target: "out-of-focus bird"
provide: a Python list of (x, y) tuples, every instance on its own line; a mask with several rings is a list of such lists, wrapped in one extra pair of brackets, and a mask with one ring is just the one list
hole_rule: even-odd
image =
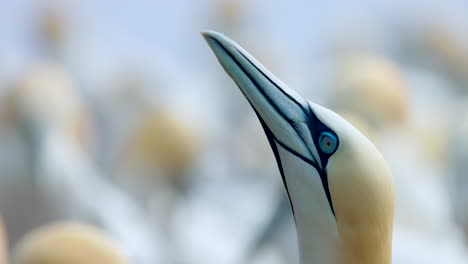
[[(86, 128), (90, 121), (86, 108), (68, 75), (55, 65), (46, 64), (37, 67), (20, 82), (9, 99), (13, 109), (13, 121), (27, 144), (27, 153), (30, 153), (30, 173), (23, 179), (22, 186), (28, 190), (14, 190), (22, 195), (16, 195), (16, 200), (8, 200), (16, 205), (7, 207), (11, 212), (21, 208), (21, 202), (30, 205), (32, 211), (22, 212), (28, 216), (29, 224), (18, 227), (17, 235), (21, 236), (28, 230), (54, 220), (78, 219), (96, 224), (106, 230), (117, 242), (131, 259), (143, 263), (152, 263), (164, 257), (163, 251), (159, 252), (163, 245), (158, 242), (155, 226), (149, 224), (146, 214), (130, 196), (104, 176), (93, 164), (86, 150), (87, 146)], [(7, 220), (7, 225), (16, 225), (14, 219)], [(35, 197), (24, 196), (28, 191), (35, 193)], [(45, 209), (37, 212), (45, 217), (36, 217), (37, 208)], [(5, 212), (7, 218), (10, 212)]]
[(121, 253), (119, 247), (109, 236), (99, 229), (93, 226), (76, 222), (59, 222), (46, 225), (36, 229), (24, 236), (14, 249), (13, 263), (18, 264), (66, 264), (70, 263), (81, 264), (128, 264), (132, 262)]
[(2, 110), (5, 116), (3, 124), (5, 131), (12, 131), (12, 134), (18, 137), (17, 144), (9, 147), (22, 150), (19, 158), (23, 159), (21, 170), (12, 171), (4, 175), (0, 202), (3, 211), (11, 242), (15, 243), (26, 231), (55, 219), (58, 216), (54, 207), (47, 196), (39, 187), (44, 179), (40, 177), (41, 159), (45, 154), (45, 138), (53, 132), (60, 131), (61, 135), (66, 137), (75, 148), (84, 155), (86, 155), (89, 137), (88, 130), (89, 120), (84, 107), (73, 90), (69, 77), (53, 64), (34, 65), (32, 70), (26, 74), (12, 86), (5, 96)]
[[(123, 79), (119, 81), (111, 95), (104, 98), (102, 113), (107, 122), (106, 126), (103, 130), (109, 132), (104, 136), (110, 139), (110, 151), (112, 155), (108, 162), (108, 167), (117, 184), (134, 196), (144, 208), (148, 210), (151, 218), (163, 226), (171, 222), (172, 214), (183, 196), (190, 187), (192, 180), (191, 169), (197, 159), (200, 149), (200, 136), (199, 131), (190, 125), (190, 120), (184, 119), (182, 115), (168, 111), (160, 98), (161, 94), (151, 85), (142, 74), (132, 71), (125, 74)], [(166, 232), (169, 228), (164, 228)]]
[(148, 209), (148, 215), (153, 222), (158, 222), (166, 234), (166, 240), (170, 240), (173, 234), (171, 225), (174, 219), (174, 214), (183, 199), (191, 187), (192, 182), (190, 169), (193, 165), (201, 148), (197, 132), (175, 115), (165, 112), (156, 110), (144, 114), (131, 130), (128, 136), (124, 138), (125, 141), (115, 163), (113, 174), (116, 178), (118, 183), (140, 201), (144, 208)]
[(381, 155), (369, 140), (351, 125), (333, 112), (325, 108), (307, 101), (284, 85), (249, 54), (233, 41), (218, 33), (210, 31), (203, 34), (205, 38), (225, 70), (234, 80), (254, 109), (261, 122), (276, 158), (281, 175), (288, 193), (296, 222), (301, 263), (391, 263), (391, 241), (393, 225), (393, 186), (390, 171)]
[(352, 54), (354, 55), (343, 56), (338, 62), (337, 70), (332, 78), (332, 87), (335, 88), (331, 96), (330, 104), (339, 110), (352, 113), (362, 118), (367, 122), (375, 129), (380, 129), (388, 125), (403, 124), (408, 117), (407, 92), (407, 88), (401, 72), (396, 65), (389, 60), (379, 56), (368, 54)]
[(120, 154), (118, 167), (122, 168), (121, 166), (128, 168), (144, 168), (143, 170), (148, 172), (153, 171), (152, 175), (143, 174), (143, 175), (126, 176), (122, 181), (126, 182), (130, 185), (137, 185), (141, 188), (145, 189), (160, 185), (173, 185), (182, 187), (185, 184), (187, 171), (193, 163), (199, 149), (199, 145), (197, 136), (193, 129), (189, 128), (174, 115), (161, 111), (154, 111), (144, 115), (141, 120), (132, 130), (127, 138)]

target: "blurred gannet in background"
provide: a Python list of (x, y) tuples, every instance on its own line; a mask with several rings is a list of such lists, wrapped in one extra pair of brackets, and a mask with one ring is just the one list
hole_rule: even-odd
[[(13, 122), (27, 144), (27, 152), (31, 153), (30, 162), (31, 170), (20, 187), (28, 189), (14, 189), (15, 185), (10, 186), (17, 193), (16, 200), (9, 198), (10, 204), (3, 213), (7, 218), (18, 214), (17, 210), (25, 209), (20, 204), (27, 203), (31, 210), (22, 213), (27, 218), (29, 223), (23, 226), (14, 226), (18, 224), (14, 218), (7, 220), (7, 225), (19, 229), (15, 235), (22, 236), (27, 231), (54, 220), (78, 219), (94, 223), (106, 230), (122, 248), (127, 256), (139, 263), (154, 263), (164, 258), (164, 253), (158, 250), (164, 247), (159, 244), (156, 227), (148, 223), (146, 214), (127, 194), (104, 177), (92, 163), (87, 153), (87, 127), (90, 123), (86, 108), (67, 74), (53, 64), (44, 64), (36, 67), (22, 79), (8, 100), (13, 109)], [(36, 213), (46, 215), (36, 219)], [(42, 211), (34, 211), (38, 208), (46, 208)], [(37, 196), (30, 196), (31, 191)], [(17, 237), (11, 241), (17, 241)]]
[[(331, 96), (331, 103), (334, 107), (343, 111), (354, 113), (362, 118), (375, 129), (379, 129), (388, 124), (400, 124), (405, 122), (408, 112), (406, 89), (402, 74), (396, 65), (384, 58), (375, 55), (367, 54), (355, 54), (344, 56), (339, 60), (337, 70), (332, 80), (332, 87), (336, 87)], [(350, 98), (355, 98), (355, 100), (350, 100)]]
[[(104, 166), (111, 176), (113, 181), (133, 198), (146, 214), (146, 220), (158, 229), (165, 246), (165, 254), (179, 258), (183, 256), (175, 242), (174, 231), (175, 214), (188, 199), (187, 195), (191, 192), (192, 184), (197, 181), (193, 178), (193, 169), (201, 150), (201, 131), (192, 125), (192, 121), (185, 114), (178, 112), (168, 111), (165, 81), (150, 79), (143, 69), (126, 67), (123, 73), (113, 75), (120, 77), (114, 79), (107, 93), (98, 96), (97, 113), (102, 121), (100, 125), (100, 135), (104, 142)], [(172, 84), (177, 86), (177, 82), (169, 80)]]
[(225, 70), (234, 80), (254, 109), (264, 129), (276, 158), (290, 201), (296, 223), (301, 263), (391, 263), (391, 247), (393, 223), (393, 186), (390, 171), (381, 155), (369, 140), (348, 123), (332, 111), (305, 100), (278, 80), (249, 54), (231, 40), (218, 33), (210, 31), (202, 33)]
[(162, 225), (165, 232), (169, 232), (169, 225), (172, 221), (174, 211), (181, 199), (190, 188), (191, 181), (189, 171), (195, 160), (200, 149), (200, 145), (197, 132), (175, 115), (160, 110), (147, 112), (141, 116), (141, 121), (136, 123), (129, 135), (125, 138), (124, 145), (119, 152), (113, 174), (121, 185), (130, 191), (134, 196), (139, 198), (148, 209), (152, 219)]
[[(389, 58), (375, 54), (368, 54), (352, 53), (339, 59), (333, 76), (331, 85), (334, 89), (331, 95), (331, 105), (340, 111), (351, 112), (365, 120), (370, 126), (374, 133), (379, 135), (385, 143), (387, 137), (393, 133), (405, 132), (405, 137), (410, 137), (415, 141), (414, 145), (422, 148), (432, 162), (442, 162), (446, 145), (446, 132), (444, 128), (449, 124), (439, 125), (443, 120), (434, 121), (444, 118), (445, 112), (438, 106), (444, 102), (444, 98), (439, 97), (439, 102), (433, 106), (434, 110), (419, 102), (432, 99), (425, 95), (423, 89), (417, 90), (416, 86), (423, 86), (427, 93), (435, 93), (430, 88), (428, 83), (415, 83), (411, 81), (413, 78), (408, 77), (398, 65)], [(423, 117), (424, 113), (431, 117)], [(355, 100), (348, 99), (355, 98)]]
[(132, 262), (119, 252), (119, 247), (104, 232), (94, 226), (75, 222), (58, 222), (39, 227), (23, 237), (21, 241), (15, 245), (13, 260), (13, 264), (67, 264), (71, 263), (78, 264), (130, 264)]
[(200, 149), (200, 139), (199, 132), (181, 115), (166, 110), (161, 98), (163, 92), (150, 86), (147, 80), (139, 73), (132, 71), (125, 74), (124, 78), (118, 81), (110, 95), (105, 96), (104, 101), (100, 104), (102, 115), (107, 123), (104, 131), (110, 147), (108, 156), (110, 156), (106, 166), (118, 184), (136, 197), (142, 206), (149, 210), (151, 215), (160, 223), (169, 221), (171, 211), (190, 184), (190, 169), (194, 164)]
[(26, 231), (39, 225), (49, 222), (57, 217), (56, 209), (43, 191), (38, 188), (43, 180), (39, 178), (44, 148), (43, 141), (50, 131), (60, 130), (84, 155), (89, 142), (88, 118), (80, 102), (75, 99), (75, 95), (67, 75), (53, 65), (38, 65), (8, 90), (3, 100), (2, 111), (7, 117), (3, 123), (4, 131), (14, 131), (12, 134), (19, 137), (16, 145), (10, 146), (2, 144), (4, 148), (22, 149), (22, 170), (9, 172), (3, 179), (0, 203), (3, 210), (11, 242), (15, 243)]
[(151, 169), (167, 176), (158, 178), (156, 175), (140, 175), (143, 177), (150, 177), (153, 179), (123, 179), (123, 181), (142, 181), (138, 184), (140, 188), (148, 188), (149, 184), (153, 185), (166, 184), (178, 186), (183, 189), (186, 180), (182, 179), (193, 162), (198, 149), (198, 141), (197, 136), (193, 130), (184, 126), (185, 124), (172, 115), (159, 111), (155, 111), (146, 114), (141, 123), (137, 124), (127, 140), (121, 154), (121, 166), (128, 166), (136, 168)]

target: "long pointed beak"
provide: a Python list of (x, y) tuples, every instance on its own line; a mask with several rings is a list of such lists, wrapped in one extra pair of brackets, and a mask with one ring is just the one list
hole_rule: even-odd
[(308, 124), (310, 123), (309, 112), (309, 105), (307, 101), (280, 81), (270, 72), (246, 51), (236, 43), (222, 34), (212, 31), (204, 31), (202, 34), (213, 51), (223, 68), (234, 81), (255, 110), (271, 142), (270, 136), (273, 136), (275, 140), (290, 150), (310, 160), (314, 160), (313, 155), (307, 145), (313, 145)]

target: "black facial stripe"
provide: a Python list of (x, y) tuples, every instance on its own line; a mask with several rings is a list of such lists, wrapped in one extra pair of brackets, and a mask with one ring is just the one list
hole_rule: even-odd
[(292, 210), (294, 220), (296, 221), (295, 213), (293, 204), (291, 198), (288, 186), (284, 172), (281, 159), (276, 145), (275, 142), (275, 138), (273, 134), (268, 127), (256, 110), (255, 111), (255, 107), (254, 110), (263, 128), (271, 147), (278, 165), (279, 171), (281, 176), (287, 193), (290, 206)]
[[(328, 200), (329, 204), (334, 216), (336, 216), (335, 214), (328, 181), (328, 176), (326, 171), (326, 167), (328, 163), (329, 157), (335, 153), (339, 146), (339, 139), (335, 132), (333, 131), (320, 121), (320, 120), (315, 114), (313, 110), (309, 105), (307, 109), (306, 113), (308, 117), (308, 122), (309, 122), (308, 126), (314, 136), (313, 137), (314, 142), (321, 161), (322, 169), (318, 170), (322, 183), (325, 192)], [(335, 150), (333, 153), (327, 154), (320, 150), (320, 144), (318, 140), (320, 134), (325, 131), (327, 131), (334, 134), (337, 139)]]
[[(335, 153), (339, 146), (339, 139), (335, 132), (330, 129), (329, 127), (322, 123), (318, 117), (315, 114), (309, 104), (308, 108), (308, 111), (305, 111), (307, 116), (308, 116), (308, 124), (307, 124), (313, 136), (314, 143), (318, 152), (321, 163), (321, 167), (325, 170), (329, 157)], [(320, 134), (326, 131), (333, 134), (337, 139), (335, 150), (335, 151), (329, 154), (327, 154), (322, 151), (321, 151), (319, 139)]]
[[(284, 147), (284, 144), (279, 142), (276, 138), (266, 124), (263, 119), (242, 89), (239, 89), (246, 99), (251, 106), (258, 118), (262, 126), (270, 145), (275, 157), (282, 180), (287, 193), (288, 198), (295, 222), (296, 222), (295, 212), (293, 204), (291, 198), (286, 178), (284, 174), (284, 170), (282, 164), (282, 163), (275, 141)], [(235, 62), (240, 67), (237, 61), (228, 53)], [(237, 86), (240, 87), (240, 86), (235, 79), (233, 79)], [(304, 156), (300, 155), (301, 158)], [(315, 163), (313, 166), (316, 167)], [(308, 161), (308, 159), (304, 157)]]
[[(264, 121), (260, 114), (259, 114), (254, 106), (250, 101), (242, 89), (239, 89), (247, 100), (247, 101), (251, 106), (258, 118), (263, 128), (268, 140), (274, 154), (283, 183), (287, 193), (288, 198), (295, 222), (296, 222), (296, 220), (294, 208), (291, 198), (288, 186), (284, 172), (281, 159), (276, 145), (274, 141), (279, 142), (275, 137)], [(234, 79), (233, 79), (236, 84), (240, 87), (236, 80)]]
[(290, 148), (279, 140), (275, 138), (275, 141), (286, 150), (291, 153), (295, 156), (299, 158), (305, 162), (313, 166), (316, 170), (320, 171), (321, 169), (316, 162), (313, 161), (305, 157), (299, 153)]
[[(335, 217), (335, 214), (328, 183), (328, 177), (325, 168), (329, 157), (322, 157), (324, 156), (322, 152), (318, 151), (320, 157), (322, 168), (315, 162), (307, 158), (293, 150), (277, 139), (273, 133), (272, 133), (242, 89), (240, 89), (244, 96), (252, 107), (257, 115), (263, 127), (273, 151), (286, 189), (293, 213), (294, 216), (294, 208), (290, 196), (289, 191), (282, 167), (282, 163), (276, 146), (275, 141), (292, 154), (314, 167), (319, 173), (320, 179), (328, 201), (331, 211)], [(304, 111), (307, 116), (308, 124), (307, 124), (313, 135), (318, 135), (322, 131), (329, 130), (316, 116), (310, 107), (305, 107), (294, 98), (286, 93), (274, 82), (259, 69), (247, 58), (239, 51), (238, 51), (245, 59), (286, 96), (298, 105)], [(250, 74), (244, 68), (234, 56), (222, 45), (216, 39), (212, 39), (217, 43), (242, 71), (249, 79), (281, 117), (288, 121), (290, 124), (294, 124), (294, 121), (290, 120), (271, 100)], [(312, 119), (319, 124), (319, 129), (312, 125)], [(317, 149), (318, 143), (318, 138), (313, 136), (314, 143)], [(240, 86), (234, 78), (232, 78), (239, 88)], [(309, 154), (313, 157), (312, 153)], [(321, 131), (318, 134), (317, 131)]]
[(319, 173), (320, 178), (321, 180), (322, 186), (325, 192), (329, 205), (334, 216), (335, 216), (335, 214), (333, 204), (331, 198), (331, 194), (329, 189), (328, 178), (326, 171), (326, 169), (321, 169), (316, 163), (296, 152), (290, 148), (288, 147), (283, 143), (275, 138), (276, 142), (292, 154), (297, 157), (309, 164), (313, 166)]

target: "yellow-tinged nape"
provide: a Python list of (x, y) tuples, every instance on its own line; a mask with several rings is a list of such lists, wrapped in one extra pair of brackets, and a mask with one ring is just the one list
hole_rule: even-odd
[(85, 224), (70, 222), (63, 222), (48, 225), (33, 231), (24, 237), (14, 249), (14, 264), (67, 264), (71, 263), (76, 264), (129, 264), (130, 262), (119, 252), (117, 247), (102, 231), (95, 227)]
[(390, 170), (381, 154), (369, 140), (350, 124), (336, 114), (322, 107), (320, 111), (316, 111), (318, 118), (328, 125), (336, 132), (340, 140), (340, 144), (337, 150), (330, 159), (327, 168), (330, 190), (336, 217), (336, 222), (340, 240), (342, 263), (353, 264), (382, 264), (391, 263), (391, 257), (394, 205), (394, 197), (393, 182)]

